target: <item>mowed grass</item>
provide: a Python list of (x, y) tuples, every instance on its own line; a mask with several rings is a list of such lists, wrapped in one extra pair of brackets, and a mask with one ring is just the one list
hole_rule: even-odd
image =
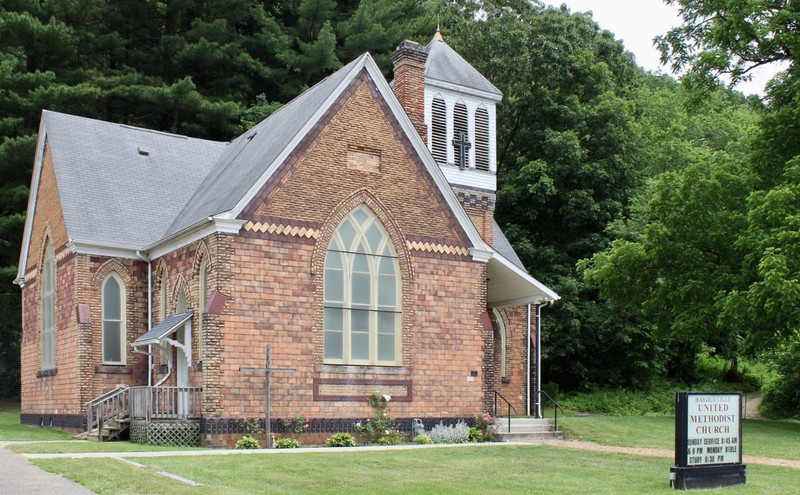
[[(563, 429), (569, 438), (585, 440), (607, 445), (652, 448), (669, 450), (674, 449), (674, 417), (619, 417), (599, 416), (559, 418), (559, 427)], [(742, 449), (744, 454), (786, 459), (800, 460), (800, 422), (792, 421), (744, 420), (742, 436)]]
[(56, 430), (20, 425), (20, 409), (19, 404), (0, 403), (0, 441), (8, 441), (13, 440), (30, 441), (68, 440), (72, 438), (69, 434)]
[(16, 444), (7, 446), (6, 449), (19, 453), (79, 453), (102, 452), (114, 453), (139, 452), (176, 451), (199, 450), (205, 450), (200, 447), (181, 447), (161, 446), (137, 444), (127, 441), (95, 442), (94, 441), (67, 441), (63, 442), (51, 442)]
[[(141, 458), (131, 459), (146, 466), (141, 468), (113, 459), (33, 459), (34, 464), (74, 480), (101, 495), (130, 495), (159, 493), (164, 495), (259, 494), (508, 494), (531, 493), (598, 494), (643, 494), (674, 493), (667, 481), (672, 459), (584, 451), (548, 446), (511, 446), (500, 443), (458, 447), (371, 451), (356, 449), (335, 452), (322, 448), (317, 452), (273, 451), (267, 454), (251, 453), (241, 455)], [(673, 449), (674, 417), (639, 417), (625, 418), (597, 416), (593, 417), (560, 417), (559, 423), (573, 437), (610, 445)], [(746, 421), (744, 427), (745, 454), (800, 460), (800, 422)], [(763, 495), (800, 493), (800, 470), (750, 464), (746, 486), (717, 489), (714, 494), (744, 494)], [(129, 452), (165, 449), (122, 442), (43, 442), (7, 446), (15, 451), (28, 453), (87, 452)], [(55, 431), (19, 425), (19, 411), (13, 406), (0, 407), (0, 440), (68, 440), (70, 435)], [(192, 486), (159, 474), (166, 472), (198, 482), (202, 486)]]
[[(405, 450), (315, 452), (193, 457), (139, 458), (134, 459), (147, 467), (141, 468), (110, 459), (68, 459), (34, 460), (37, 465), (75, 480), (101, 495), (159, 495), (308, 494), (534, 494), (538, 493), (639, 495), (643, 494), (674, 493), (667, 481), (671, 460), (583, 451), (543, 446), (506, 446), (496, 444), (464, 447)], [(745, 486), (720, 489), (712, 493), (766, 495), (787, 493), (787, 487), (800, 487), (800, 470), (748, 465), (748, 480)], [(159, 471), (175, 474), (202, 484), (194, 487), (160, 475)]]

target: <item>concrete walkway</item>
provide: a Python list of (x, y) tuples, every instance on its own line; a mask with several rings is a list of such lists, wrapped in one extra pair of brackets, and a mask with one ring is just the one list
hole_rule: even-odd
[(35, 466), (25, 458), (0, 446), (0, 493), (11, 495), (96, 495), (81, 485), (59, 475), (49, 473)]

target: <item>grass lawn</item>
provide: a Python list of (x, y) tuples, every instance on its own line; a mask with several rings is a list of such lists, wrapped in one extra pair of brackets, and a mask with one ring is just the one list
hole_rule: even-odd
[[(555, 493), (574, 494), (642, 494), (673, 493), (667, 482), (671, 459), (643, 457), (583, 451), (545, 446), (513, 446), (494, 444), (468, 447), (403, 450), (328, 452), (295, 453), (291, 452), (227, 456), (136, 458), (144, 469), (112, 459), (35, 459), (36, 465), (79, 482), (100, 495), (126, 495), (147, 494), (180, 495), (304, 493), (327, 494), (479, 494)], [(612, 445), (673, 449), (674, 417), (559, 417), (559, 423), (571, 437)], [(800, 460), (800, 423), (746, 420), (743, 435), (744, 453)], [(748, 465), (746, 486), (715, 490), (715, 494), (741, 494), (766, 495), (791, 493), (791, 487), (800, 487), (800, 469)], [(165, 449), (122, 442), (58, 442), (21, 444), (7, 447), (17, 452), (128, 452)], [(19, 425), (18, 406), (0, 406), (0, 440), (69, 440), (70, 436), (61, 432)], [(194, 487), (158, 474), (160, 470), (200, 482), (202, 486)]]
[[(674, 448), (674, 417), (620, 417), (598, 416), (578, 417), (559, 417), (559, 427), (563, 429), (569, 438), (577, 438), (607, 445), (654, 448), (670, 450)], [(800, 422), (792, 421), (744, 420), (742, 438), (743, 454), (789, 459), (800, 460)]]
[[(178, 495), (311, 493), (318, 494), (492, 494), (557, 493), (581, 495), (675, 493), (668, 485), (669, 459), (662, 459), (580, 451), (544, 446), (513, 446), (492, 445), (454, 448), (433, 448), (406, 450), (294, 453), (236, 456), (180, 457), (135, 459), (146, 465), (145, 469), (109, 459), (70, 459), (34, 460), (35, 464), (74, 479), (101, 495), (132, 495), (143, 494)], [(785, 495), (787, 487), (800, 486), (800, 470), (748, 465), (748, 480), (746, 486), (715, 490), (715, 494)], [(196, 488), (159, 475), (157, 471), (165, 471), (203, 484)]]
[(72, 439), (70, 435), (61, 431), (29, 426), (24, 426), (20, 424), (20, 411), (19, 404), (14, 404), (0, 403), (0, 441), (19, 440), (27, 441), (46, 440), (67, 440)]
[(204, 450), (200, 447), (169, 447), (137, 444), (127, 441), (97, 442), (91, 441), (71, 441), (69, 442), (57, 442), (16, 444), (7, 446), (6, 449), (19, 453), (74, 453), (97, 452), (122, 452), (165, 451)]

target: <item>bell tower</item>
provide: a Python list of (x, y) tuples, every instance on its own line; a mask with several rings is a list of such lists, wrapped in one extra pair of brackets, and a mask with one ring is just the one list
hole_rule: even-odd
[(502, 93), (498, 89), (448, 45), (437, 28), (437, 32), (425, 49), (428, 55), (425, 63), (424, 82), (424, 119), (427, 129), (426, 141), (429, 149), (465, 209), (486, 241), (493, 242), (493, 214), (497, 189), (496, 180), (497, 163), (496, 158), (496, 104), (502, 100)]

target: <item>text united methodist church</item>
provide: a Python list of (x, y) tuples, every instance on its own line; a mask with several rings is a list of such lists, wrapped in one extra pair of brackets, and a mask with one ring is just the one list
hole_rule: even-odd
[(502, 93), (444, 42), (438, 33), (425, 48), (406, 40), (394, 52), (394, 81), (391, 87), (367, 53), (315, 85), (232, 142), (215, 142), (46, 111), (42, 115), (17, 282), (23, 288), (22, 423), (78, 430), (105, 424), (130, 425), (132, 437), (152, 428), (175, 428), (209, 446), (228, 446), (242, 435), (242, 418), (264, 417), (264, 374), (240, 372), (243, 367), (264, 367), (266, 344), (272, 345), (272, 366), (295, 370), (272, 379), (272, 417), (308, 413), (314, 433), (346, 432), (357, 419), (371, 416), (368, 399), (375, 392), (392, 396), (390, 413), (408, 425), (412, 417), (434, 421), (473, 417), (491, 408), (496, 390), (522, 413), (535, 398), (531, 338), (537, 327), (537, 308), (559, 297), (527, 272), (493, 219), (496, 187), (496, 110)]

